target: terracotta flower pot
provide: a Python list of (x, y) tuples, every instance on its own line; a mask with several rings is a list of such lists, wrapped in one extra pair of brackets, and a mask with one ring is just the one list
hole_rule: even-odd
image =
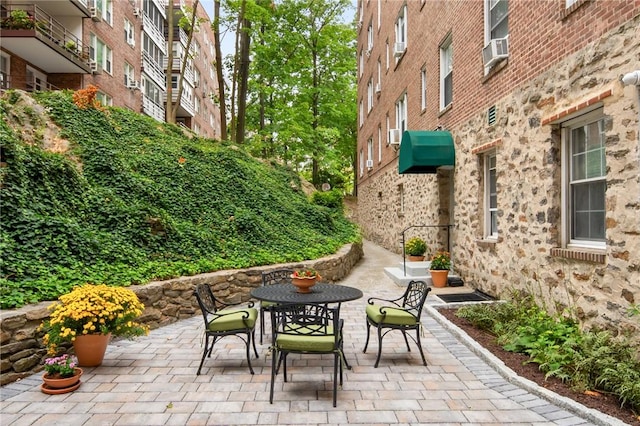
[(447, 280), (449, 271), (447, 270), (430, 270), (430, 273), (432, 281), (433, 286), (439, 288), (448, 286), (447, 285)]
[(310, 293), (312, 288), (316, 283), (319, 276), (314, 277), (292, 277), (292, 284), (297, 287), (297, 293)]
[(56, 378), (51, 377), (46, 373), (43, 374), (43, 383), (41, 387), (42, 392), (48, 394), (60, 394), (70, 392), (77, 389), (80, 384), (80, 377), (83, 373), (82, 368), (74, 368), (75, 373), (72, 377)]
[(95, 367), (101, 365), (109, 342), (111, 337), (111, 333), (107, 334), (90, 334), (77, 336), (73, 342), (75, 353), (78, 359), (78, 365), (85, 367)]

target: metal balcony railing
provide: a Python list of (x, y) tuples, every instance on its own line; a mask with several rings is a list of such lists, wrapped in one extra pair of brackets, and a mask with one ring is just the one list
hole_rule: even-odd
[[(4, 30), (35, 30), (39, 38), (49, 40), (58, 46), (62, 50), (73, 56), (78, 60), (85, 63), (89, 62), (89, 47), (83, 45), (82, 40), (69, 30), (62, 24), (35, 4), (4, 4), (0, 18), (0, 28)], [(21, 12), (25, 12), (26, 18)]]

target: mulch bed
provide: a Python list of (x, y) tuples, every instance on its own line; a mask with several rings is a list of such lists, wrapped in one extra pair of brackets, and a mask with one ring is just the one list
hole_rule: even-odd
[(439, 312), (450, 321), (462, 329), (473, 339), (502, 361), (517, 374), (533, 382), (558, 394), (574, 400), (588, 407), (607, 414), (631, 425), (640, 426), (640, 416), (629, 409), (621, 408), (618, 399), (611, 395), (596, 393), (592, 395), (574, 391), (565, 383), (555, 378), (544, 379), (544, 375), (534, 363), (527, 364), (528, 356), (521, 354), (506, 351), (494, 341), (496, 337), (485, 331), (476, 328), (468, 321), (455, 315), (456, 309), (444, 308), (439, 308)]

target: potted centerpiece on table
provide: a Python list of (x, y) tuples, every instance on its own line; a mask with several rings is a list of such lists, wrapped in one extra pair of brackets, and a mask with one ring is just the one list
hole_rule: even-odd
[(78, 366), (78, 362), (76, 357), (68, 354), (63, 354), (62, 356), (47, 358), (44, 363), (43, 383), (41, 387), (42, 392), (49, 394), (62, 394), (76, 390), (81, 385), (80, 378), (83, 372)]
[(74, 288), (70, 293), (60, 296), (59, 301), (48, 307), (52, 312), (49, 318), (41, 326), (46, 331), (44, 342), (47, 346), (50, 354), (58, 354), (58, 346), (63, 343), (68, 342), (72, 343), (80, 366), (89, 367), (99, 366), (102, 362), (109, 341), (112, 336), (128, 338), (148, 334), (148, 327), (134, 321), (144, 312), (144, 306), (132, 290), (120, 287), (88, 284)]
[(451, 262), (450, 253), (446, 251), (442, 250), (435, 253), (432, 257), (430, 263), (430, 271), (432, 282), (434, 287), (445, 287), (447, 284), (448, 274), (451, 267)]
[(406, 242), (404, 250), (410, 261), (423, 261), (425, 257), (425, 253), (427, 248), (426, 243), (424, 240), (418, 237), (413, 237)]
[(300, 293), (310, 293), (312, 288), (321, 277), (315, 269), (309, 268), (295, 270), (291, 276), (292, 280), (292, 284), (297, 287), (297, 291)]

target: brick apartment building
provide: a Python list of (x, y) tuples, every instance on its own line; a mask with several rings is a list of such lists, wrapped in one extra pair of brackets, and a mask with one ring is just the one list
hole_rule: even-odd
[(625, 315), (630, 305), (640, 303), (640, 122), (640, 0), (478, 0), (474, 1), (398, 0), (358, 0), (358, 71), (359, 132), (358, 137), (358, 218), (366, 238), (400, 254), (402, 237), (420, 236), (427, 240), (430, 252), (449, 247), (456, 273), (469, 285), (497, 297), (519, 288), (533, 294), (549, 308), (569, 307), (586, 324), (601, 324), (637, 330), (637, 320)]
[[(13, 88), (27, 90), (81, 89), (93, 84), (99, 88), (98, 98), (105, 105), (116, 105), (146, 114), (160, 121), (165, 121), (167, 53), (167, 30), (166, 18), (169, 2), (165, 0), (0, 0), (0, 82), (2, 90)], [(177, 121), (202, 137), (215, 138), (220, 136), (220, 110), (213, 100), (218, 97), (217, 79), (211, 65), (215, 59), (214, 40), (206, 11), (200, 5), (197, 15), (205, 20), (194, 35), (191, 48), (192, 54), (186, 69)], [(187, 33), (176, 27), (173, 40), (174, 61), (172, 65), (173, 97), (177, 99), (177, 74), (186, 50)], [(185, 4), (192, 4), (191, 0), (172, 0), (174, 13)]]

